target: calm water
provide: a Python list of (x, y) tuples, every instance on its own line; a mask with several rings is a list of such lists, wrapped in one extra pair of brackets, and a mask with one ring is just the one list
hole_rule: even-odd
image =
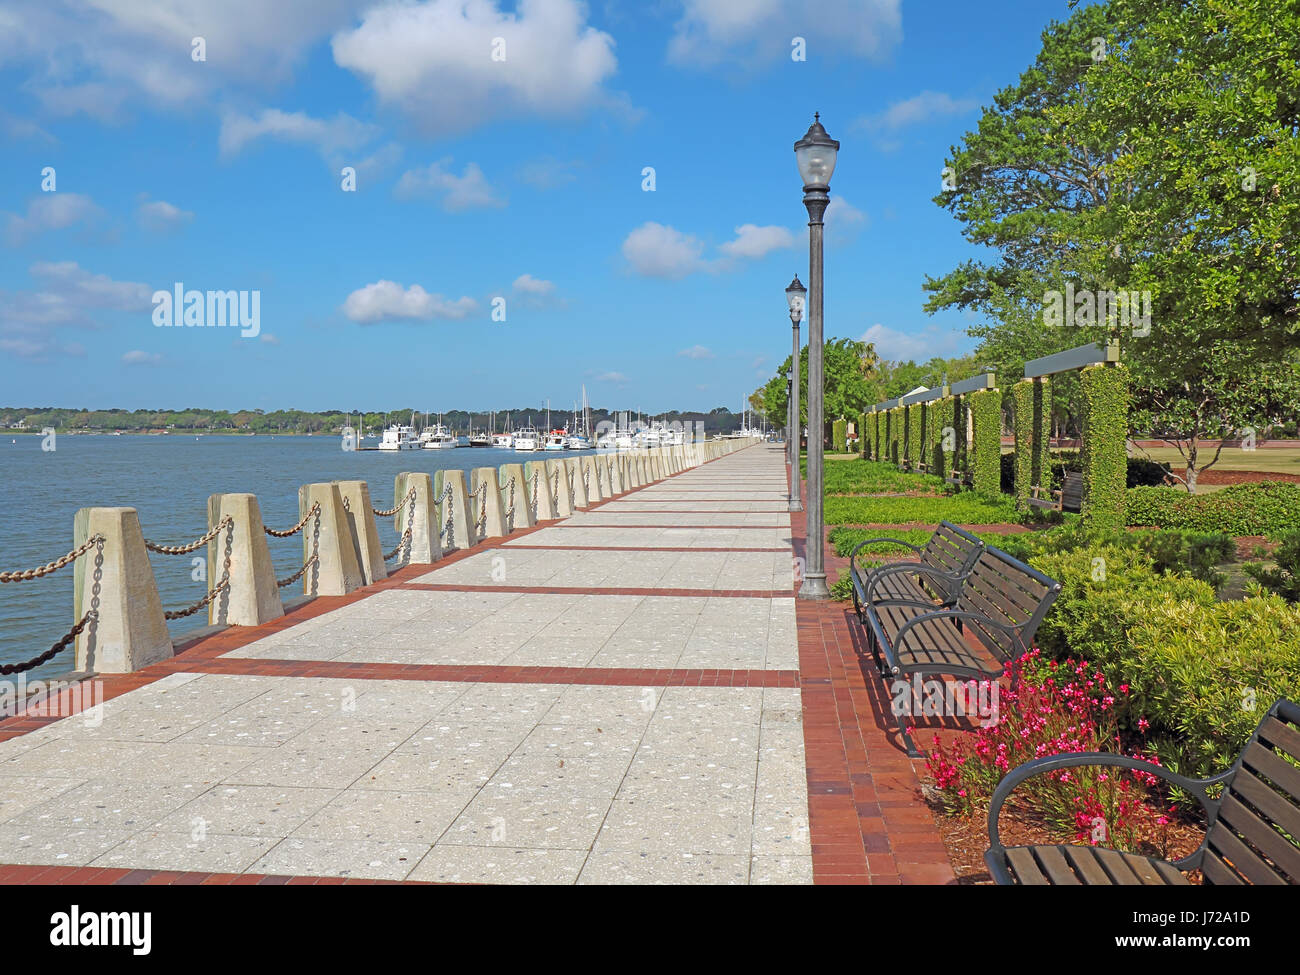
[[(137, 436), (59, 436), (55, 452), (41, 451), (41, 436), (0, 436), (0, 483), (5, 501), (0, 518), (0, 569), (10, 571), (35, 567), (66, 553), (71, 548), (74, 512), (87, 506), (129, 506), (137, 508), (145, 537), (158, 544), (186, 544), (206, 532), (206, 499), (213, 493), (250, 492), (257, 495), (265, 524), (280, 530), (298, 521), (297, 488), (306, 483), (344, 479), (367, 480), (374, 508), (392, 508), (394, 476), (401, 471), (461, 470), (536, 459), (575, 456), (577, 451), (522, 453), (495, 448), (394, 451), (342, 451), (339, 437)], [(45, 651), (73, 625), (72, 565), (44, 579), (0, 585), (0, 664), (25, 660)], [(168, 610), (186, 607), (206, 593), (207, 584), (191, 580), (191, 556), (151, 555), (163, 606)], [(298, 537), (268, 540), (277, 576), (283, 578), (302, 565), (302, 541)], [(29, 676), (46, 676), (72, 669), (72, 647)], [(174, 636), (207, 624), (206, 609), (170, 625)], [(377, 519), (385, 552), (397, 545), (392, 519)], [(300, 595), (301, 582), (285, 590)]]

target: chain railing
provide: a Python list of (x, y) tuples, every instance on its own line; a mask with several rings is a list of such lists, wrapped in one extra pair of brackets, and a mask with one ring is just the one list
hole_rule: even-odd
[(412, 487), (406, 496), (391, 511), (384, 513), (371, 508), (377, 515), (388, 517), (396, 514), (402, 504), (409, 504), (405, 529), (400, 537), (397, 546), (390, 552), (383, 555), (383, 562), (391, 561), (405, 546), (407, 550), (407, 560), (410, 560), (410, 551), (415, 515), (416, 488)]
[(58, 559), (32, 569), (0, 573), (0, 582), (31, 581), (48, 575), (74, 562), (92, 548), (96, 549), (91, 591), (91, 606), (87, 611), (62, 638), (53, 644), (50, 649), (31, 659), (17, 663), (0, 665), (0, 675), (6, 676), (34, 669), (48, 662), (69, 646), (90, 622), (97, 621), (100, 598), (100, 581), (102, 574), (104, 536), (97, 534), (88, 538), (84, 543)]
[(0, 583), (6, 583), (32, 580), (46, 576), (70, 564), (97, 544), (104, 541), (103, 536), (98, 534), (87, 539), (85, 543), (57, 559), (35, 568), (10, 572), (0, 572)]
[[(537, 520), (538, 506), (539, 501), (538, 496), (538, 471), (535, 467), (532, 476), (531, 507), (531, 511), (534, 522)], [(513, 521), (511, 529), (513, 532)]]
[(514, 522), (516, 506), (515, 492), (516, 486), (516, 477), (512, 474), (509, 484), (509, 497), (507, 509), (505, 517), (506, 521), (506, 530), (509, 533), (514, 531)]
[(171, 546), (161, 545), (144, 538), (144, 544), (149, 551), (167, 555), (184, 555), (192, 553), (208, 543), (224, 530), (227, 531), (222, 577), (216, 586), (211, 589), (201, 598), (184, 609), (164, 612), (164, 619), (169, 621), (181, 619), (192, 615), (208, 605), (218, 596), (229, 588), (229, 574), (232, 556), (234, 522), (232, 516), (227, 515), (205, 534), (187, 545)]
[(454, 504), (452, 496), (452, 484), (447, 483), (442, 494), (434, 504), (441, 504), (446, 503), (447, 518), (439, 534), (440, 540), (446, 538), (446, 548), (455, 548), (454, 531)]
[(312, 554), (296, 572), (282, 580), (276, 579), (277, 588), (285, 588), (304, 576), (308, 569), (319, 562), (320, 502), (313, 502), (311, 507), (297, 524), (290, 529), (282, 530), (275, 530), (263, 525), (264, 531), (269, 535), (279, 538), (290, 537), (303, 530), (309, 520), (315, 519)]

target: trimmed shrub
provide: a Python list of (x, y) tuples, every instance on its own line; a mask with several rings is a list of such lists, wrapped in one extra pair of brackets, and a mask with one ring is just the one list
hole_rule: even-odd
[(1231, 486), (1219, 491), (1202, 495), (1190, 495), (1181, 488), (1141, 487), (1128, 490), (1128, 525), (1221, 532), (1232, 535), (1264, 535), (1277, 538), (1300, 522), (1300, 484), (1265, 481)]
[(967, 398), (973, 419), (972, 465), (971, 469), (973, 491), (989, 498), (998, 494), (1001, 450), (1000, 442), (1002, 421), (1001, 409), (1002, 393), (995, 388), (973, 392)]
[(847, 453), (846, 430), (846, 421), (841, 418), (833, 421), (832, 428), (832, 451), (836, 453)]
[(1293, 602), (1300, 601), (1300, 527), (1282, 536), (1282, 543), (1273, 555), (1273, 559), (1276, 564), (1276, 568), (1265, 568), (1262, 564), (1252, 563), (1245, 566), (1245, 571), (1258, 581), (1264, 587)]

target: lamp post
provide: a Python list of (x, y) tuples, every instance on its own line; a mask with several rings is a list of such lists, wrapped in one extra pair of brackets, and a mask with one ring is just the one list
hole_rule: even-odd
[(788, 510), (792, 512), (802, 512), (800, 466), (801, 413), (799, 403), (799, 395), (801, 376), (800, 336), (799, 331), (805, 304), (806, 289), (799, 280), (797, 274), (786, 290), (787, 301), (793, 334), (793, 345), (789, 404), (790, 414), (791, 444), (789, 449), (791, 470)]
[(803, 200), (809, 216), (810, 241), (810, 287), (808, 309), (809, 333), (809, 396), (808, 493), (806, 543), (806, 565), (799, 595), (803, 599), (822, 600), (829, 598), (824, 561), (823, 513), (824, 501), (823, 457), (824, 397), (823, 356), (823, 218), (829, 202), (829, 182), (835, 167), (839, 143), (830, 138), (822, 126), (818, 114), (804, 137), (794, 144), (797, 164), (803, 183)]

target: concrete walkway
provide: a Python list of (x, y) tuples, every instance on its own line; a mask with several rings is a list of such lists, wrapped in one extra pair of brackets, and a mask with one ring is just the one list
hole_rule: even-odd
[(107, 679), (101, 719), (20, 717), (0, 724), (0, 882), (182, 883), (285, 882), (779, 883), (946, 880), (952, 875), (908, 762), (878, 729), (839, 605), (795, 609), (792, 548), (802, 549), (802, 522), (786, 513), (786, 469), (780, 449), (760, 444), (554, 522), (395, 575), (346, 597), (321, 597), (268, 626), (228, 629), (137, 675)]

